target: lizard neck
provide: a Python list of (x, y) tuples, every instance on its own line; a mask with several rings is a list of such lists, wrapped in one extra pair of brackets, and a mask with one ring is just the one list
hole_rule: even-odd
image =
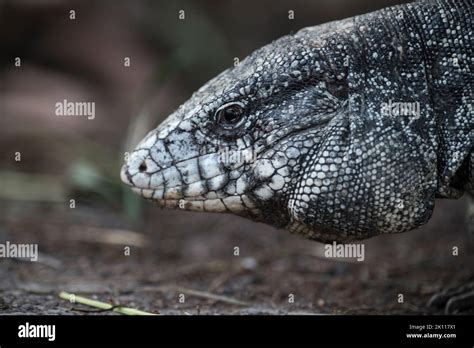
[[(474, 117), (465, 117), (472, 114), (473, 96), (472, 88), (474, 65), (472, 41), (472, 26), (473, 8), (472, 1), (454, 0), (439, 0), (418, 2), (393, 7), (355, 18), (355, 29), (359, 40), (353, 45), (360, 53), (353, 67), (355, 71), (349, 78), (357, 88), (353, 95), (362, 95), (365, 101), (353, 103), (368, 109), (375, 109), (382, 104), (416, 104), (418, 113), (414, 118), (386, 116), (382, 113), (373, 121), (380, 124), (391, 124), (406, 131), (424, 128), (424, 130), (413, 132), (419, 136), (421, 149), (428, 161), (427, 166), (434, 164), (436, 176), (435, 194), (439, 197), (454, 198), (461, 196), (472, 175), (465, 167), (470, 167), (469, 162), (473, 146)], [(362, 82), (354, 81), (362, 75)]]
[(435, 2), (423, 2), (407, 6), (407, 15), (411, 18), (405, 22), (410, 30), (418, 32), (422, 39), (421, 44), (427, 82), (427, 88), (436, 124), (437, 158), (437, 176), (438, 182), (436, 196), (444, 198), (457, 198), (461, 196), (468, 186), (472, 186), (473, 169), (472, 165), (474, 134), (474, 118), (472, 114), (473, 96), (474, 49), (472, 43), (474, 39), (472, 33), (473, 4), (471, 0), (439, 0)]
[[(427, 1), (398, 6), (324, 26), (320, 29), (306, 32), (317, 44), (323, 33), (330, 32), (330, 36), (324, 37), (329, 42), (330, 50), (321, 49), (329, 67), (338, 71), (347, 83), (347, 104), (327, 128), (328, 132), (310, 157), (317, 160), (307, 161), (292, 197), (294, 204), (289, 204), (291, 216), (290, 230), (316, 240), (345, 240), (366, 238), (381, 232), (400, 232), (412, 229), (427, 222), (433, 210), (435, 196), (456, 197), (460, 192), (453, 184), (472, 143), (472, 121), (464, 121), (472, 104), (472, 63), (462, 72), (447, 64), (453, 53), (463, 56), (465, 51), (457, 40), (471, 31), (466, 25), (470, 10), (465, 8), (463, 33), (452, 36), (457, 16), (463, 16), (462, 1), (451, 13), (452, 18), (446, 22), (448, 1), (431, 2)], [(336, 163), (333, 169), (326, 162), (325, 153), (331, 153), (332, 143), (337, 145), (343, 163)], [(304, 196), (308, 185), (306, 177), (311, 179), (311, 192), (307, 193), (309, 199), (305, 203)], [(430, 40), (441, 40), (433, 45)]]

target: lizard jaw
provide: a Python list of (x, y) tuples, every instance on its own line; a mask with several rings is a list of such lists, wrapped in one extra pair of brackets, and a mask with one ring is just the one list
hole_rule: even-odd
[(247, 209), (256, 215), (257, 212), (256, 207), (247, 195), (235, 196), (230, 196), (223, 198), (209, 198), (201, 196), (187, 197), (163, 198), (163, 189), (144, 189), (135, 187), (131, 187), (133, 191), (146, 199), (156, 202), (163, 208), (178, 209), (192, 211), (223, 213), (242, 213), (242, 207), (244, 204)]
[(195, 194), (189, 191), (190, 186), (201, 184), (206, 180), (196, 182), (189, 185), (170, 187), (172, 188), (160, 187), (154, 188), (144, 187), (146, 188), (137, 187), (133, 184), (131, 176), (128, 170), (128, 166), (124, 165), (121, 170), (120, 176), (122, 181), (131, 188), (133, 192), (148, 200), (156, 202), (163, 208), (178, 209), (190, 211), (199, 211), (223, 213), (235, 213), (240, 214), (246, 210), (254, 214), (257, 213), (254, 202), (244, 193), (220, 197), (216, 196), (216, 191), (210, 192), (194, 191)]

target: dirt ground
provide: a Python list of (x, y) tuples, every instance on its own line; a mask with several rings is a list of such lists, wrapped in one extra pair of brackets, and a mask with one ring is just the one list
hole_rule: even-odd
[[(150, 221), (140, 231), (130, 231), (119, 215), (92, 207), (65, 210), (56, 205), (2, 202), (2, 207), (7, 212), (1, 226), (2, 239), (20, 243), (39, 243), (39, 262), (10, 259), (0, 260), (0, 314), (91, 314), (88, 308), (59, 299), (58, 292), (65, 291), (108, 302), (162, 314), (389, 314), (435, 313), (425, 305), (430, 296), (444, 287), (460, 284), (473, 277), (473, 257), (466, 256), (463, 220), (463, 201), (438, 201), (434, 216), (428, 225), (418, 230), (398, 235), (376, 237), (365, 242), (366, 259), (362, 262), (346, 262), (323, 258), (322, 245), (233, 216), (201, 214), (163, 210), (150, 205), (147, 216)], [(459, 256), (452, 256), (452, 246), (459, 246)], [(398, 294), (404, 294), (404, 303), (397, 302)], [(124, 248), (130, 245), (130, 255), (124, 256)], [(234, 256), (234, 247), (239, 247), (240, 256)]]

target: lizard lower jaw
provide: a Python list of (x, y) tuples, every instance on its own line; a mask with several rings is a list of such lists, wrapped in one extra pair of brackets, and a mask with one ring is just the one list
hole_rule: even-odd
[(203, 212), (226, 213), (241, 213), (244, 211), (252, 211), (254, 215), (259, 213), (258, 212), (249, 200), (245, 199), (247, 205), (245, 207), (242, 205), (242, 201), (240, 197), (215, 198), (211, 199), (200, 196), (192, 197), (185, 197), (173, 198), (169, 196), (163, 197), (163, 191), (159, 191), (155, 189), (143, 189), (132, 187), (132, 190), (145, 198), (153, 201), (159, 204), (163, 208), (177, 209), (190, 211)]

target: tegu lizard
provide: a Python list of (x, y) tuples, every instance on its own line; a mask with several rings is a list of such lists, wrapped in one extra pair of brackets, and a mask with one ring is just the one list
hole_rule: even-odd
[(232, 213), (272, 225), (321, 242), (360, 240), (380, 234), (408, 231), (426, 223), (430, 219), (436, 198), (457, 198), (465, 193), (474, 194), (474, 132), (473, 99), (474, 93), (473, 0), (439, 0), (418, 2), (396, 6), (359, 16), (303, 29), (293, 35), (285, 36), (257, 50), (236, 66), (226, 70), (205, 84), (161, 124), (144, 138), (130, 155), (121, 172), (122, 180), (143, 197), (159, 202), (166, 207), (197, 211)]

